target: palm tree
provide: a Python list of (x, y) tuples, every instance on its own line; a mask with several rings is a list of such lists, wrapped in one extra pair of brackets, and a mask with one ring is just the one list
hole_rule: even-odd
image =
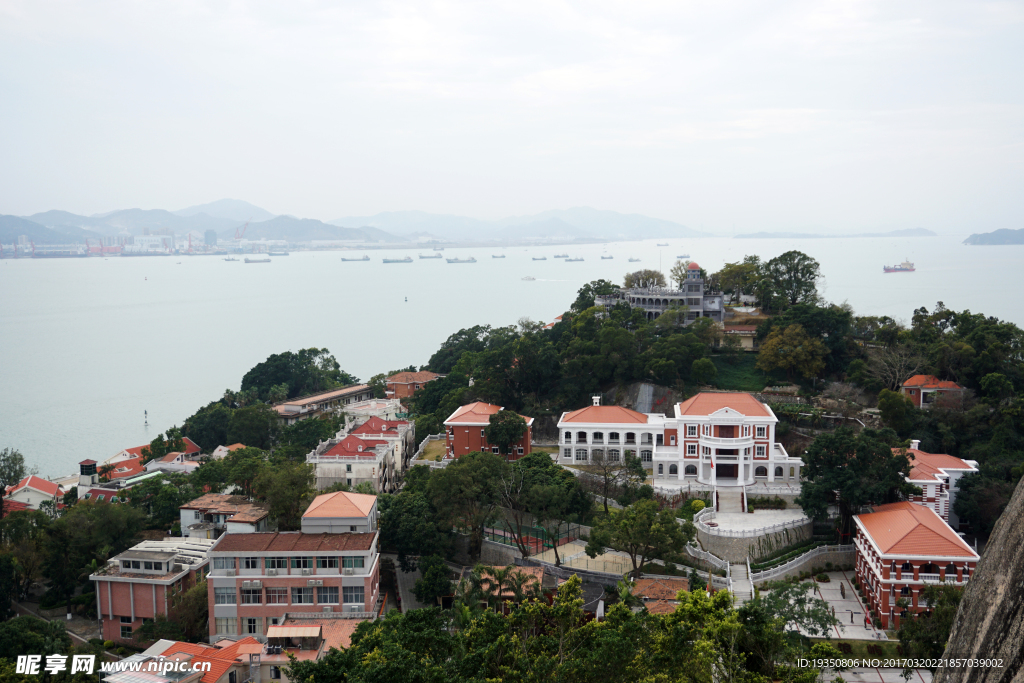
[(623, 579), (617, 581), (616, 588), (616, 594), (619, 601), (628, 607), (641, 606), (643, 601), (637, 596), (633, 595), (632, 590), (635, 586), (635, 582), (628, 580), (628, 573), (623, 575)]
[(489, 606), (493, 606), (494, 600), (500, 605), (512, 579), (513, 575), (517, 570), (514, 565), (509, 565), (503, 568), (482, 566), (478, 565), (477, 569), (479, 570), (482, 577), (481, 587), (485, 595)]
[(542, 587), (535, 577), (518, 569), (509, 579), (508, 588), (512, 594), (512, 598), (515, 603), (519, 604), (529, 599), (535, 600), (540, 599), (543, 595)]

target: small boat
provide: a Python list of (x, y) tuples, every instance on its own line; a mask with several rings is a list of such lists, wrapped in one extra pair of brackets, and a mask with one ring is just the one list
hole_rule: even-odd
[(906, 260), (897, 266), (883, 266), (883, 273), (906, 272), (915, 272), (915, 267), (913, 263)]
[(390, 263), (410, 263), (414, 260), (411, 257), (407, 256), (405, 258), (399, 259), (386, 259), (388, 258), (383, 259), (383, 263), (387, 264)]
[(547, 257), (545, 256), (541, 257), (533, 257), (532, 260), (535, 261), (542, 261), (546, 260)]
[(223, 260), (226, 262), (236, 262), (239, 260), (235, 258), (224, 258)]
[(361, 258), (346, 258), (342, 257), (340, 261), (347, 262), (357, 262), (370, 261), (370, 257), (367, 255), (365, 255)]
[(270, 263), (272, 259), (268, 258), (264, 258), (260, 259), (256, 258), (251, 258), (245, 257), (244, 262), (248, 264), (251, 263)]
[(568, 254), (562, 253), (564, 254), (557, 254), (553, 257), (556, 258), (568, 258)]
[(452, 258), (448, 258), (445, 260), (449, 263), (476, 263), (476, 259), (473, 257), (466, 259)]
[(641, 261), (641, 259), (632, 257), (628, 259), (628, 262), (632, 263)]
[(687, 254), (683, 254), (676, 257), (679, 259), (689, 259), (691, 255)]
[(657, 243), (657, 246), (662, 247), (666, 247), (670, 245), (667, 243)]
[(270, 256), (289, 256), (289, 252), (268, 252), (269, 257)]
[(600, 258), (603, 260), (610, 260), (614, 258), (612, 255), (602, 255)]
[(444, 247), (434, 247), (433, 250), (436, 251), (443, 251), (444, 249)]
[(418, 257), (420, 259), (438, 259), (443, 257), (440, 253), (434, 253), (436, 254), (427, 255), (419, 254)]
[(526, 276), (521, 279), (524, 281), (534, 281), (537, 279), (531, 276)]
[(581, 257), (577, 257), (577, 258), (566, 259), (565, 263), (566, 262), (581, 262), (585, 260)]
[(492, 255), (492, 259), (504, 259), (505, 257), (505, 255), (503, 254), (501, 255)]

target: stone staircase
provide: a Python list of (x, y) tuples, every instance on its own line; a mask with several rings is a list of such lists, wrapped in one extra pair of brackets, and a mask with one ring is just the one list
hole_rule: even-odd
[(719, 513), (743, 513), (741, 489), (737, 487), (735, 488), (729, 488), (719, 487), (717, 490), (719, 498)]
[(735, 597), (737, 606), (744, 604), (753, 598), (753, 587), (748, 574), (746, 562), (742, 563), (730, 563), (730, 574), (733, 586), (733, 593)]

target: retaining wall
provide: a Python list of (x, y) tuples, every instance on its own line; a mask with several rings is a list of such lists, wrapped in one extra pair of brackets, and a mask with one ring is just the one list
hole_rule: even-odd
[(770, 578), (754, 580), (754, 583), (759, 585), (771, 580), (778, 580), (798, 575), (802, 572), (809, 571), (813, 568), (820, 568), (824, 570), (826, 563), (831, 562), (833, 566), (855, 565), (856, 557), (856, 551), (829, 552), (822, 553), (812, 557), (808, 557), (787, 567), (787, 571)]
[(767, 534), (742, 537), (730, 537), (714, 535), (698, 528), (698, 538), (702, 547), (717, 556), (732, 562), (744, 562), (748, 557), (755, 558), (767, 556), (778, 549), (811, 539), (813, 532), (813, 524), (809, 519), (805, 524)]

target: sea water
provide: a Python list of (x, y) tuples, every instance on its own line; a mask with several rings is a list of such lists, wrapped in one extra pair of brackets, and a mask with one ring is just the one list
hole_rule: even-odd
[[(296, 252), (264, 264), (229, 263), (216, 256), (0, 260), (0, 447), (17, 447), (44, 477), (73, 473), (82, 459), (104, 460), (124, 448), (143, 444), (230, 389), (237, 390), (245, 372), (271, 354), (308, 347), (328, 347), (344, 369), (364, 380), (377, 373), (424, 363), (450, 334), (473, 325), (511, 326), (524, 317), (548, 323), (569, 308), (582, 284), (600, 277), (620, 283), (624, 274), (643, 267), (669, 271), (678, 256), (687, 254), (709, 272), (752, 253), (766, 260), (792, 248), (803, 251), (821, 262), (824, 298), (837, 303), (848, 302), (858, 315), (886, 315), (908, 322), (914, 309), (941, 301), (950, 309), (978, 311), (1024, 325), (1024, 307), (1016, 300), (1024, 280), (1024, 247), (964, 246), (961, 237), (775, 240), (680, 238), (574, 246), (447, 248), (443, 257), (476, 258), (476, 263), (450, 264), (444, 259), (418, 259), (437, 252), (416, 249), (367, 251), (371, 261), (341, 262), (364, 253)], [(916, 273), (883, 274), (882, 267), (908, 259), (916, 263)], [(381, 259), (412, 256), (412, 263), (384, 264)], [(558, 252), (585, 259), (578, 263), (553, 258)]]

